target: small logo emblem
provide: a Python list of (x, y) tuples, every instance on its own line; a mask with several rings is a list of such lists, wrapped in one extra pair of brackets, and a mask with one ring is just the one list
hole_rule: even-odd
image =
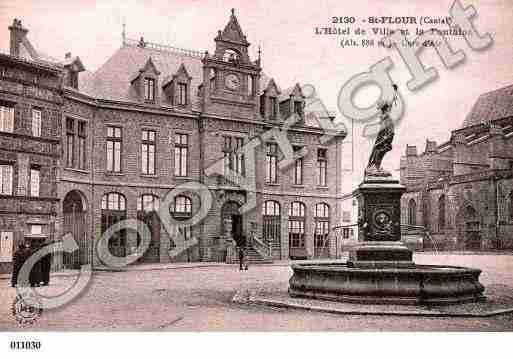
[(37, 297), (33, 295), (25, 296), (17, 295), (12, 304), (12, 313), (16, 320), (20, 325), (31, 325), (35, 323), (42, 313), (42, 306)]

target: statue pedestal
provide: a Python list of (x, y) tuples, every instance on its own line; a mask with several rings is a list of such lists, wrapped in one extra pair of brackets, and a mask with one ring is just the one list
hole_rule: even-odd
[(414, 266), (412, 259), (412, 251), (400, 242), (401, 237), (400, 214), (400, 199), (406, 188), (398, 183), (400, 182), (389, 177), (365, 177), (364, 181), (354, 193), (358, 201), (359, 219), (359, 239), (361, 243), (350, 251), (348, 266), (363, 268), (409, 267)]

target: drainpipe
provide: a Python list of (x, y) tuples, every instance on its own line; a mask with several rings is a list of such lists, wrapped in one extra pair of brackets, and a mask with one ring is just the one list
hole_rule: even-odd
[(95, 241), (94, 210), (94, 201), (95, 197), (94, 178), (94, 174), (95, 172), (93, 156), (95, 143), (95, 121), (98, 109), (98, 104), (96, 104), (91, 121), (90, 132), (92, 137), (91, 144), (90, 157), (89, 159), (91, 175), (90, 174), (91, 182), (91, 203), (89, 204), (90, 224), (91, 229), (90, 236), (89, 240), (91, 241), (90, 245), (91, 249), (90, 250), (91, 270), (94, 271), (94, 255)]
[(499, 202), (499, 184), (498, 180), (496, 176), (493, 176), (493, 181), (495, 189), (495, 195), (496, 193), (495, 200), (495, 209), (494, 207), (496, 221), (495, 230), (495, 234), (497, 249), (501, 249), (501, 245), (499, 237), (499, 225), (500, 221)]

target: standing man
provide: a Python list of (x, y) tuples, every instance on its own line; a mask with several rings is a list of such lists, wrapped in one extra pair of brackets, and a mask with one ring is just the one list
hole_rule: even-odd
[(31, 253), (28, 241), (23, 243), (19, 245), (13, 256), (13, 271), (11, 279), (11, 285), (14, 289), (18, 284), (18, 276), (21, 269), (26, 261), (30, 256)]
[(244, 250), (242, 246), (240, 246), (238, 247), (239, 253), (239, 270), (243, 271), (244, 255)]
[[(41, 260), (41, 281), (43, 286), (49, 286), (50, 276), (51, 262), (52, 254), (48, 252)], [(49, 242), (45, 242), (41, 249), (44, 249), (52, 243)]]
[[(33, 287), (39, 287), (42, 280), (41, 271), (41, 260), (38, 260), (34, 265), (31, 270), (30, 273), (30, 286)], [(30, 249), (30, 255), (34, 255), (41, 248), (41, 244), (40, 244), (36, 241), (32, 241)]]

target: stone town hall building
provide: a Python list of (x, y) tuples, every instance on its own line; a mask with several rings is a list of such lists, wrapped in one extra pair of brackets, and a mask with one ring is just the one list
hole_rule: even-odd
[[(62, 264), (71, 266), (98, 261), (93, 246), (107, 228), (124, 219), (140, 219), (150, 227), (150, 246), (141, 262), (195, 261), (224, 261), (231, 231), (256, 234), (259, 255), (275, 258), (329, 256), (334, 250), (327, 239), (328, 228), (339, 224), (340, 210), (337, 200), (341, 194), (341, 145), (346, 133), (340, 132), (329, 142), (322, 142), (321, 120), (334, 121), (327, 111), (316, 110), (310, 113), (300, 84), (281, 91), (277, 83), (262, 72), (260, 59), (251, 59), (248, 52), (249, 44), (232, 10), (228, 25), (216, 35), (213, 53), (186, 50), (123, 38), (123, 45), (95, 72), (86, 71), (80, 59), (67, 54), (62, 62), (38, 52), (27, 38), (27, 31), (17, 19), (10, 28), (10, 55), (0, 55), (0, 147), (1, 184), (0, 211), (3, 261), (8, 262), (11, 249), (26, 238), (37, 240), (57, 239), (70, 231), (80, 244), (80, 251), (62, 256)], [(188, 181), (195, 181), (207, 186), (213, 196), (212, 206), (204, 220), (189, 228), (182, 228), (179, 235), (184, 241), (196, 239), (198, 244), (171, 258), (169, 250), (175, 247), (175, 233), (168, 233), (156, 213), (167, 192)], [(278, 165), (283, 156), (275, 138), (265, 138), (255, 152), (256, 208), (244, 213), (239, 212), (251, 193), (228, 176), (207, 174), (206, 169), (221, 159), (225, 168), (242, 176), (252, 176), (240, 148), (273, 128), (282, 128), (285, 120), (294, 113), (301, 119), (289, 129), (287, 135), (296, 153), (292, 166), (281, 170)], [(194, 215), (201, 205), (198, 194), (191, 191), (174, 196), (168, 210), (176, 220), (186, 220)], [(119, 231), (108, 241), (111, 252), (118, 256), (130, 255), (140, 239), (135, 231)], [(296, 154), (302, 149), (309, 151), (302, 157)]]
[[(424, 152), (419, 154), (415, 146), (407, 146), (405, 155), (401, 159), (401, 182), (408, 188), (402, 199), (402, 223), (427, 227), (438, 249), (467, 249), (471, 250), (506, 249), (513, 249), (513, 95), (513, 84), (481, 95), (459, 129), (452, 131), (450, 141), (440, 145), (433, 141), (427, 140)], [(426, 246), (433, 246), (432, 242), (426, 242)]]

